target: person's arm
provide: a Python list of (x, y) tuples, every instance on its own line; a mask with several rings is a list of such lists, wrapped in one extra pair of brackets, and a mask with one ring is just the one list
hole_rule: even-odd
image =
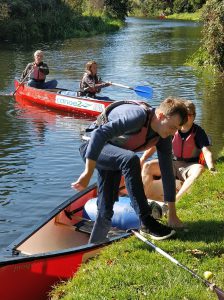
[(72, 183), (71, 186), (73, 188), (79, 191), (81, 191), (87, 187), (93, 174), (96, 165), (96, 161), (94, 161), (90, 159), (87, 158), (86, 160), (85, 169), (83, 173), (80, 176), (77, 181)]
[(210, 149), (211, 142), (208, 136), (205, 131), (201, 127), (197, 125), (198, 127), (195, 138), (195, 141), (198, 148), (201, 149), (205, 159), (205, 161), (209, 170), (213, 172), (216, 171), (214, 164), (213, 157), (212, 153)]
[(97, 89), (101, 88), (99, 89), (110, 86), (111, 84), (111, 82), (102, 82), (95, 84), (95, 86)]
[(41, 63), (39, 67), (40, 73), (41, 71), (44, 75), (48, 75), (49, 73), (49, 69), (47, 64), (45, 63)]
[(175, 202), (176, 193), (175, 180), (172, 163), (172, 144), (171, 137), (169, 137), (164, 139), (160, 138), (159, 142), (158, 142), (156, 147), (157, 149), (158, 156), (162, 179), (164, 192), (164, 201), (167, 202)]
[(83, 78), (83, 82), (88, 86), (83, 89), (86, 91), (92, 93), (99, 93), (101, 89), (102, 88), (110, 86), (112, 84), (109, 82), (103, 82), (98, 79), (98, 76), (93, 77), (88, 74), (85, 74)]
[(177, 215), (175, 202), (176, 198), (176, 188), (175, 179), (173, 171), (172, 160), (172, 142), (171, 137), (169, 137), (165, 139), (160, 139), (157, 145), (157, 150), (162, 179), (164, 194), (164, 201), (168, 203), (168, 224), (169, 226), (178, 228), (179, 227), (183, 227), (183, 225), (181, 221)]
[(156, 151), (156, 147), (154, 146), (150, 147), (149, 149), (145, 150), (140, 159), (140, 163), (142, 167), (143, 165), (147, 159), (153, 155)]
[(209, 170), (213, 172), (215, 172), (216, 171), (214, 163), (213, 158), (212, 152), (210, 151), (209, 147), (203, 147), (202, 150), (205, 160)]
[(102, 149), (106, 143), (108, 141), (112, 138), (118, 136), (135, 129), (141, 128), (145, 122), (146, 116), (141, 108), (136, 109), (137, 105), (129, 105), (129, 109), (124, 109), (124, 104), (122, 109), (121, 106), (113, 110), (113, 115), (111, 111), (111, 114), (115, 117), (111, 118), (109, 122), (99, 127), (92, 132), (91, 136), (86, 152), (86, 164), (84, 172), (82, 173), (77, 181), (71, 184), (72, 187), (80, 191), (87, 187), (94, 171), (98, 157), (100, 154)]
[(26, 67), (24, 71), (23, 70), (22, 74), (20, 78), (20, 81), (22, 81), (32, 69), (33, 67), (33, 63), (29, 63)]

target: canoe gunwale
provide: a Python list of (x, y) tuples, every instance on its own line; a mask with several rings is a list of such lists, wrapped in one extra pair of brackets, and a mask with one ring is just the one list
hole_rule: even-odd
[(29, 231), (27, 231), (19, 237), (0, 253), (0, 267), (12, 264), (32, 261), (35, 260), (39, 260), (47, 258), (60, 256), (95, 249), (103, 247), (123, 238), (129, 237), (132, 234), (128, 233), (122, 234), (116, 237), (111, 237), (107, 242), (96, 244), (86, 244), (70, 248), (47, 252), (29, 255), (26, 255), (15, 249), (18, 247), (28, 239), (50, 221), (57, 215), (64, 210), (71, 204), (78, 200), (81, 197), (96, 189), (97, 185), (94, 183), (84, 190), (75, 194), (65, 201), (58, 206), (45, 217), (37, 224), (32, 227)]
[[(42, 93), (51, 95), (52, 96), (60, 96), (76, 100), (92, 102), (92, 103), (107, 104), (113, 103), (116, 100), (110, 99), (100, 99), (82, 96), (68, 95), (64, 95), (57, 92), (61, 91), (65, 91), (74, 92), (67, 89), (62, 88), (48, 89), (40, 89), (33, 87), (28, 86), (26, 83), (22, 83), (21, 86), (17, 79), (14, 80), (15, 88), (19, 88), (15, 94), (15, 98), (18, 94), (22, 97), (26, 97), (26, 99), (35, 103), (36, 103), (35, 100), (31, 100), (31, 98), (29, 94), (33, 91), (39, 98)], [(46, 105), (46, 99), (42, 101), (42, 105)]]

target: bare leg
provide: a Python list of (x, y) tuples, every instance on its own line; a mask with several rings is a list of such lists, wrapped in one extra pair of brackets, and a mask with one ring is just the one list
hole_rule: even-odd
[(204, 170), (204, 166), (200, 164), (194, 164), (187, 173), (187, 177), (178, 193), (177, 192), (176, 199), (178, 201), (179, 201), (182, 195), (187, 192), (196, 179), (201, 175)]
[(147, 162), (143, 165), (142, 170), (142, 179), (144, 187), (144, 190), (147, 198), (156, 200), (163, 201), (163, 190), (162, 192), (160, 187), (159, 189), (159, 185), (154, 185), (155, 180), (154, 179), (155, 176), (160, 178), (161, 174), (159, 165), (158, 160), (153, 160), (148, 162)]

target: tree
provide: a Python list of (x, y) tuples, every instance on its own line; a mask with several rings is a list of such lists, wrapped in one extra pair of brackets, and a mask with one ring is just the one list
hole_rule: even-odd
[(222, 73), (224, 70), (224, 4), (223, 0), (208, 0), (204, 7), (202, 17), (204, 22), (203, 29), (203, 47), (208, 55), (208, 64), (216, 66)]
[(128, 13), (131, 9), (130, 1), (128, 0), (106, 0), (104, 1), (106, 13), (110, 16), (114, 18), (117, 18), (123, 21), (128, 14)]

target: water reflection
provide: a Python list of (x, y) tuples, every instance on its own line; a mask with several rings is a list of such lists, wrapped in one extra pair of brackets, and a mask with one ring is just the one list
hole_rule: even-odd
[[(45, 59), (50, 69), (49, 80), (55, 78), (59, 81), (59, 86), (73, 90), (77, 90), (86, 62), (91, 59), (95, 59), (98, 63), (100, 76), (104, 79), (134, 87), (138, 85), (148, 85), (154, 88), (154, 96), (150, 102), (154, 107), (169, 95), (185, 97), (193, 100), (197, 107), (197, 121), (211, 135), (213, 142), (213, 150), (216, 156), (223, 147), (224, 124), (222, 100), (224, 92), (223, 81), (217, 76), (208, 76), (204, 74), (199, 74), (189, 67), (184, 65), (185, 59), (197, 49), (200, 38), (200, 24), (192, 22), (161, 20), (149, 20), (138, 18), (128, 18), (126, 26), (118, 32), (107, 35), (101, 35), (89, 38), (77, 38), (45, 44), (20, 45), (12, 44), (0, 45), (0, 94), (14, 91), (13, 82), (14, 78), (20, 76), (27, 63), (33, 60), (33, 54), (36, 49), (43, 49), (45, 53)], [(83, 167), (83, 163), (80, 158), (78, 148), (80, 144), (80, 132), (89, 124), (90, 120), (82, 119), (72, 115), (64, 114), (39, 107), (25, 102), (21, 99), (15, 102), (13, 98), (0, 96), (1, 109), (0, 114), (0, 225), (0, 248), (10, 242), (27, 228), (38, 221), (44, 215), (74, 192), (70, 188), (70, 183), (77, 178)], [(109, 87), (102, 92), (114, 99), (142, 99), (132, 91), (115, 87)]]
[[(41, 216), (58, 204), (74, 193), (70, 188), (70, 184), (79, 173), (79, 168), (82, 164), (78, 151), (78, 148), (81, 142), (80, 137), (80, 133), (88, 126), (91, 121), (90, 119), (79, 119), (69, 114), (57, 114), (57, 113), (32, 104), (21, 99), (17, 98), (16, 102), (11, 102), (3, 101), (5, 110), (0, 113), (2, 125), (0, 129), (1, 144), (0, 161), (1, 165), (0, 172), (0, 210), (1, 234), (8, 238), (0, 239), (0, 247), (9, 243), (8, 241), (13, 239), (27, 227), (38, 221)], [(10, 228), (8, 223), (11, 223)]]
[(212, 82), (210, 78), (206, 79), (206, 74), (202, 79), (198, 84), (198, 89), (200, 92), (202, 100), (201, 107), (202, 115), (201, 122), (206, 131), (209, 132), (212, 138), (212, 142), (215, 155), (217, 157), (219, 153), (223, 150), (224, 144), (224, 126), (223, 115), (224, 111), (223, 106), (223, 94), (224, 96), (223, 79), (218, 76), (214, 76)]

